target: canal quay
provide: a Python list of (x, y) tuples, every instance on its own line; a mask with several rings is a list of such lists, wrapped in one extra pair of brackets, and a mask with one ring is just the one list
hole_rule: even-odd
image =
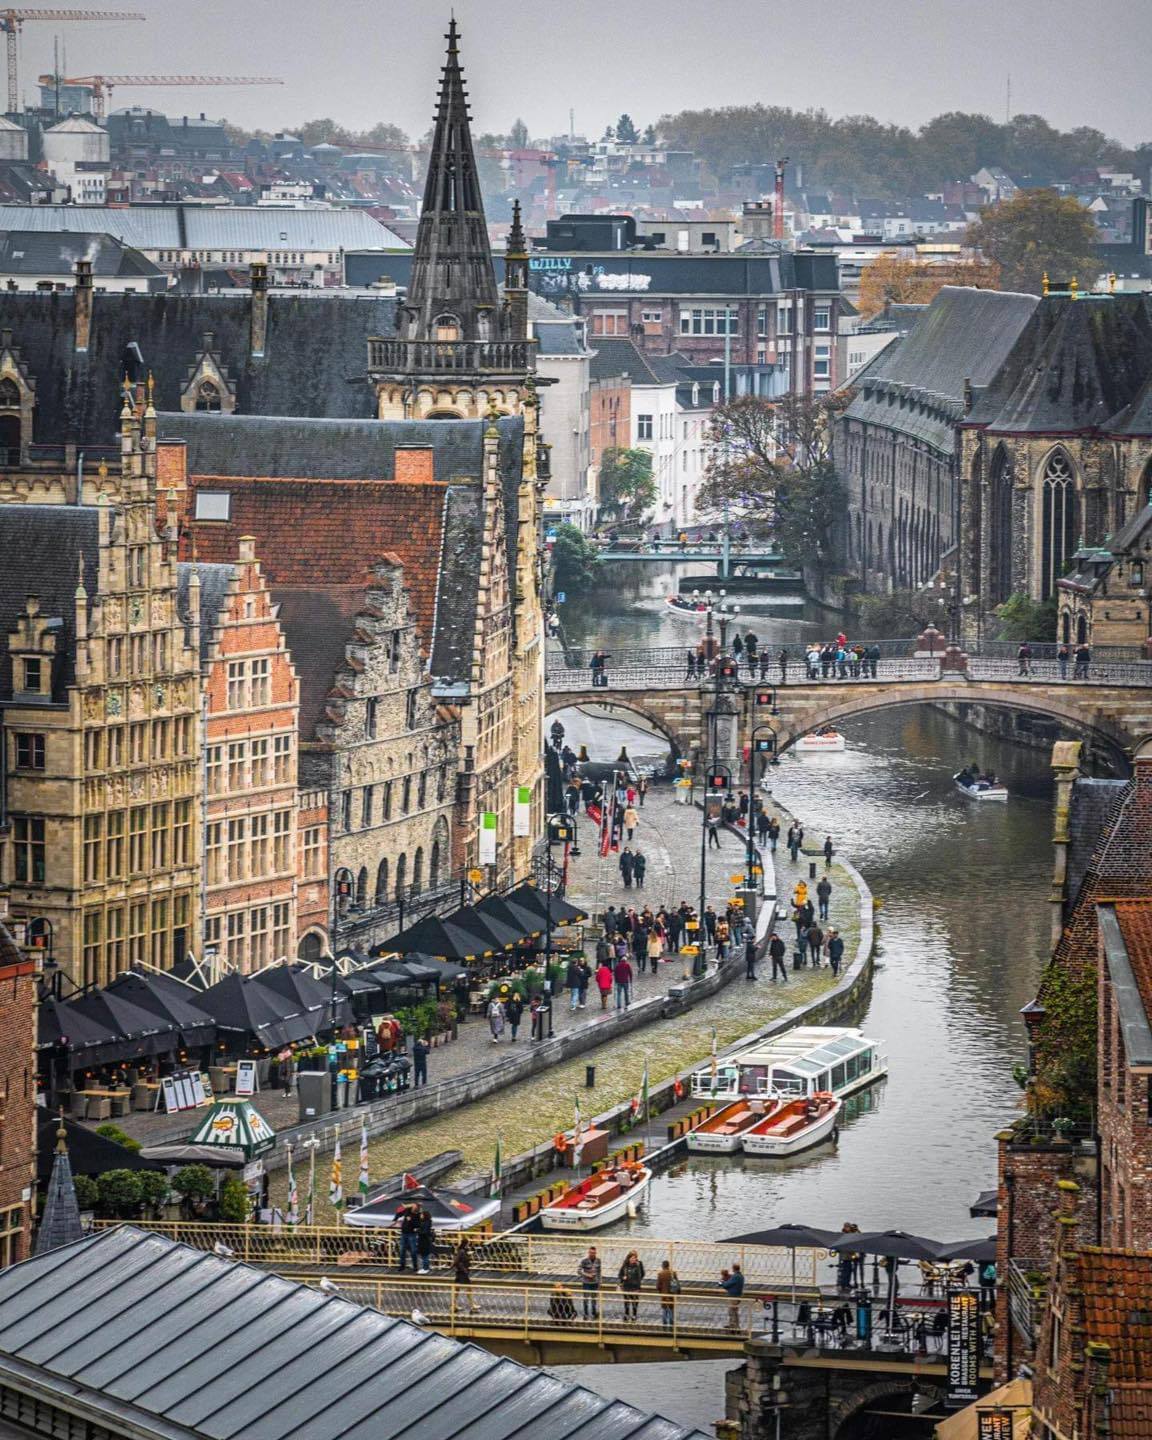
[[(864, 1094), (836, 1144), (779, 1162), (687, 1156), (655, 1177), (647, 1204), (620, 1228), (637, 1237), (716, 1239), (793, 1221), (839, 1230), (843, 1223), (957, 1237), (989, 1234), (990, 1222), (968, 1215), (976, 1194), (994, 1184), (995, 1150), (989, 1138), (1020, 1111), (1020, 1094), (1011, 1070), (1026, 1046), (1019, 1010), (1033, 995), (1048, 939), (1052, 793), (1047, 754), (989, 738), (924, 705), (856, 719), (843, 727), (849, 745), (841, 755), (787, 755), (770, 772), (771, 798), (804, 822), (808, 838), (832, 834), (837, 850), (860, 871), (878, 902), (874, 984), (857, 1023), (887, 1050), (889, 1076)], [(677, 570), (637, 566), (631, 573), (613, 574), (612, 600), (600, 597), (564, 617), (571, 644), (587, 646), (597, 634), (603, 647), (692, 644), (697, 630), (668, 612), (662, 596), (674, 587)], [(734, 1362), (720, 1360), (675, 1366), (615, 1365), (567, 1367), (558, 1372), (640, 1405), (665, 1401), (674, 1384), (680, 1418), (705, 1427), (723, 1413), (723, 1375)], [(836, 634), (841, 621), (816, 607), (755, 606), (741, 602), (740, 623), (772, 647)], [(973, 806), (956, 793), (950, 776), (970, 759), (1002, 776), (1012, 796), (1006, 806)], [(590, 711), (578, 723), (616, 744), (624, 727)], [(634, 735), (628, 753), (661, 748)]]

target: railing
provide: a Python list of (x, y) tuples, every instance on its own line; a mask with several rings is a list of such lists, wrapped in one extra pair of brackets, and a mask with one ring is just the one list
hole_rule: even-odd
[[(310, 1267), (350, 1274), (397, 1268), (399, 1260), (399, 1234), (385, 1228), (232, 1225), (209, 1222), (135, 1222), (179, 1242), (208, 1252), (222, 1244), (239, 1260), (282, 1271)], [(698, 1241), (641, 1239), (626, 1237), (595, 1239), (606, 1276), (614, 1273), (630, 1250), (635, 1250), (652, 1277), (666, 1258), (684, 1283), (716, 1283), (721, 1268), (738, 1262), (750, 1286), (811, 1290), (818, 1285), (821, 1268), (828, 1264), (826, 1252)], [(474, 1271), (572, 1280), (589, 1244), (588, 1237), (513, 1232), (488, 1236), (478, 1233), (470, 1235)], [(447, 1274), (452, 1272), (454, 1244), (439, 1242), (430, 1262), (433, 1273)], [(101, 1227), (121, 1222), (97, 1222)]]
[(532, 346), (528, 341), (472, 341), (464, 340), (442, 341), (383, 339), (368, 339), (369, 371), (460, 372), (493, 371), (504, 373), (525, 371), (530, 367)]
[[(1101, 645), (1092, 647), (1093, 659), (1110, 662), (1140, 662), (1148, 658), (1141, 645)], [(1008, 642), (983, 640), (978, 647), (980, 656), (990, 659), (1006, 659), (1016, 663), (1019, 642)], [(1058, 642), (1028, 642), (1034, 660), (1056, 660), (1060, 646)], [(1069, 642), (1069, 651), (1075, 650), (1075, 642)]]
[(1095, 652), (1087, 666), (1078, 667), (1071, 659), (1062, 666), (1058, 661), (1033, 659), (1023, 664), (1015, 658), (985, 657), (983, 653), (969, 656), (967, 671), (969, 678), (1026, 684), (1066, 684), (1073, 687), (1085, 683), (1143, 687), (1152, 684), (1152, 660), (1117, 661), (1101, 657), (1101, 652)]
[(1025, 1258), (1014, 1258), (1009, 1260), (1007, 1282), (1007, 1292), (1010, 1320), (1017, 1332), (1034, 1348), (1039, 1333), (1040, 1309), (1046, 1282), (1033, 1278), (1041, 1274), (1039, 1262)]

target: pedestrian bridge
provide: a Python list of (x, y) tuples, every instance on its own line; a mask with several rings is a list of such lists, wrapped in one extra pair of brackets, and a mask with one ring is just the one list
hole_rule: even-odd
[[(875, 673), (809, 679), (796, 646), (783, 671), (775, 657), (767, 668), (739, 666), (735, 680), (722, 682), (726, 695), (735, 697), (741, 718), (741, 744), (747, 741), (751, 725), (769, 725), (775, 733), (778, 754), (806, 733), (860, 714), (908, 704), (954, 702), (1035, 713), (1090, 735), (1129, 758), (1152, 741), (1152, 661), (1109, 659), (1091, 663), (1087, 678), (1076, 678), (1053, 659), (1034, 660), (1023, 675), (1016, 660), (998, 652), (962, 655), (962, 668), (950, 668), (944, 657), (908, 654), (909, 642), (885, 642)], [(546, 713), (579, 706), (633, 713), (666, 738), (675, 754), (684, 757), (705, 752), (705, 718), (717, 704), (717, 682), (711, 674), (702, 679), (688, 673), (689, 643), (683, 647), (610, 653), (603, 685), (591, 685), (590, 651), (549, 654), (546, 681)], [(756, 690), (774, 690), (775, 707), (756, 706), (749, 697)]]

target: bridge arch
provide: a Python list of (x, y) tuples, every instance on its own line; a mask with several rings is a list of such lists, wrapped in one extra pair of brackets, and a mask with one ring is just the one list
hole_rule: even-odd
[[(546, 695), (545, 718), (567, 708), (594, 709), (601, 712), (623, 711), (641, 719), (668, 742), (674, 761), (691, 753), (697, 727), (690, 723), (686, 728), (684, 722), (692, 710), (700, 712), (696, 691), (642, 692), (635, 694), (625, 691), (589, 691)], [(681, 696), (688, 696), (687, 705)]]
[(875, 1433), (870, 1411), (878, 1409), (894, 1410), (893, 1401), (907, 1401), (910, 1411), (913, 1400), (919, 1400), (923, 1408), (934, 1408), (943, 1405), (945, 1398), (944, 1389), (921, 1378), (895, 1376), (860, 1388), (841, 1398), (831, 1397), (829, 1407), (829, 1434), (832, 1440), (867, 1440)]

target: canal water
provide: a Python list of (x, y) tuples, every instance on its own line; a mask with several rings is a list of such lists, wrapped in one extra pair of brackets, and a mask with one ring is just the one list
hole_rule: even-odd
[[(634, 1233), (656, 1237), (721, 1239), (771, 1225), (796, 1221), (836, 1229), (849, 1219), (864, 1228), (898, 1228), (946, 1241), (990, 1232), (993, 1223), (967, 1214), (978, 1192), (994, 1184), (994, 1132), (1015, 1114), (1021, 1097), (1011, 1071), (1025, 1050), (1019, 1008), (1033, 995), (1048, 936), (1047, 894), (1051, 871), (1051, 784), (1045, 755), (978, 735), (928, 706), (880, 712), (844, 725), (849, 747), (843, 755), (787, 755), (770, 773), (773, 794), (804, 822), (809, 837), (827, 835), (860, 870), (881, 904), (877, 974), (861, 1026), (887, 1049), (890, 1076), (866, 1096), (843, 1128), (838, 1145), (780, 1163), (696, 1157), (657, 1179)], [(668, 1366), (586, 1366), (564, 1371), (598, 1389), (706, 1428), (723, 1413), (723, 1362)], [(1004, 778), (1011, 796), (1006, 805), (977, 805), (958, 794), (949, 777), (970, 758)], [(642, 595), (610, 618), (617, 644), (674, 643), (643, 638), (683, 623), (656, 613), (653, 625)], [(751, 624), (762, 639), (782, 640), (831, 629), (809, 612), (802, 621), (759, 617)]]

